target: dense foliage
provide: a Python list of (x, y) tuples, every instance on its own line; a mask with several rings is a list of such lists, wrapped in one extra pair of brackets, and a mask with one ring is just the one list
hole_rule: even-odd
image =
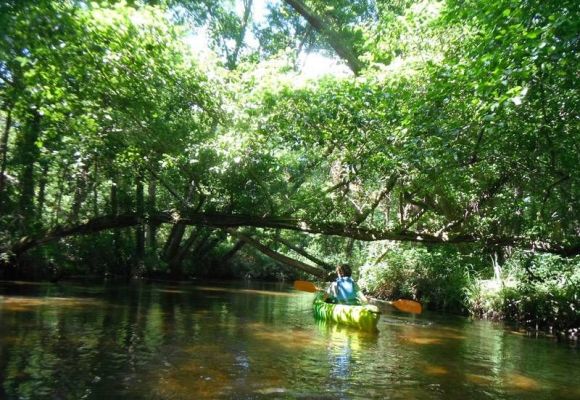
[[(109, 2), (0, 0), (0, 258), (2, 275), (59, 278), (62, 274), (207, 276), (286, 277), (296, 274), (285, 263), (323, 278), (330, 264), (347, 260), (359, 266), (367, 289), (384, 296), (411, 296), (438, 308), (487, 314), (480, 279), (517, 280), (486, 305), (499, 301), (502, 316), (531, 321), (528, 314), (559, 315), (577, 325), (578, 278), (571, 271), (565, 281), (534, 273), (525, 264), (547, 252), (544, 270), (557, 275), (571, 266), (580, 252), (578, 113), (578, 3), (574, 1), (340, 1), (330, 5), (319, 0), (272, 2), (261, 12), (253, 1), (186, 1)], [(303, 55), (315, 52), (340, 57), (354, 74), (306, 80), (300, 68)], [(537, 298), (529, 304), (556, 304), (548, 311), (513, 302), (518, 297)], [(257, 250), (277, 260), (267, 262)], [(205, 39), (208, 50), (196, 50)]]

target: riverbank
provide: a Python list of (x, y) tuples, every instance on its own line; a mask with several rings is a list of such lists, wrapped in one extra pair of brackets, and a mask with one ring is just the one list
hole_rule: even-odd
[(477, 282), (473, 285), (468, 301), (470, 315), (483, 319), (507, 321), (513, 323), (530, 331), (543, 331), (556, 336), (557, 338), (578, 341), (580, 334), (580, 310), (577, 281), (572, 281), (564, 279), (538, 282), (524, 282), (513, 279), (508, 279), (504, 281), (486, 280)]
[(388, 300), (406, 298), (421, 302), (425, 309), (440, 311), (494, 321), (502, 321), (528, 332), (541, 332), (561, 340), (569, 340), (577, 342), (580, 336), (580, 266), (578, 260), (536, 256), (532, 257), (517, 255), (506, 260), (502, 268), (496, 268), (496, 277), (488, 266), (475, 264), (473, 259), (467, 259), (456, 253), (432, 252), (414, 249), (406, 249), (388, 255), (382, 263), (362, 266), (359, 272), (359, 282), (365, 292), (378, 299)]

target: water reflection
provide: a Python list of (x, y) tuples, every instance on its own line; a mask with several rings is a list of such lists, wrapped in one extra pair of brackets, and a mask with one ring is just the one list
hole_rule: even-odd
[(517, 373), (508, 373), (505, 378), (505, 385), (510, 389), (516, 389), (526, 391), (535, 391), (540, 389), (540, 385), (538, 381), (527, 376)]
[(73, 308), (72, 307), (82, 308), (90, 306), (102, 306), (102, 301), (96, 299), (82, 298), (72, 298), (50, 297), (43, 298), (33, 297), (7, 296), (0, 296), (0, 303), (2, 304), (2, 308), (7, 311), (31, 311), (32, 308), (39, 307)]
[(192, 288), (199, 291), (210, 292), (221, 292), (238, 294), (259, 295), (272, 296), (293, 297), (297, 297), (301, 295), (299, 293), (295, 293), (275, 291), (267, 290), (247, 289), (233, 288), (217, 287), (201, 286), (195, 286)]
[(458, 399), (579, 398), (580, 388), (575, 378), (580, 367), (577, 350), (553, 342), (514, 335), (494, 324), (428, 314), (417, 316), (385, 311), (379, 324), (379, 332), (366, 332), (314, 320), (311, 307), (312, 295), (293, 291), (288, 287), (246, 284), (233, 286), (140, 284), (129, 286), (107, 285), (34, 285), (0, 282), (0, 399), (100, 399), (131, 398), (160, 399), (279, 398)]
[(424, 368), (424, 372), (429, 375), (440, 376), (449, 374), (449, 372), (448, 368), (438, 365), (430, 364), (426, 364)]

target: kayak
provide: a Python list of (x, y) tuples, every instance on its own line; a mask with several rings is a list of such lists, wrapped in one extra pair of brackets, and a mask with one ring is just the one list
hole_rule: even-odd
[(368, 304), (360, 305), (351, 305), (327, 303), (322, 299), (323, 293), (319, 292), (316, 296), (313, 303), (314, 315), (317, 319), (335, 322), (339, 324), (355, 327), (364, 330), (376, 330), (378, 321), (380, 317), (380, 312), (377, 306)]

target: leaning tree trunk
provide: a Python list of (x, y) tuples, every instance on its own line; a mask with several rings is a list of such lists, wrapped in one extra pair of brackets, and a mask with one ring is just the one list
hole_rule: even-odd
[(219, 244), (225, 240), (225, 236), (219, 237), (215, 237), (211, 240), (197, 252), (197, 257), (199, 260), (207, 258), (212, 250)]
[(178, 222), (174, 225), (173, 225), (169, 235), (164, 245), (162, 258), (166, 261), (170, 261), (176, 255), (180, 245), (186, 229), (187, 225), (182, 222)]
[(358, 58), (351, 44), (347, 42), (341, 34), (341, 33), (333, 29), (330, 23), (321, 16), (315, 13), (301, 0), (285, 0), (285, 2), (293, 8), (297, 12), (320, 34), (327, 40), (330, 45), (342, 59), (344, 59), (349, 67), (355, 75), (359, 75), (363, 67), (362, 63)]
[(226, 263), (237, 253), (244, 247), (246, 243), (243, 241), (238, 239), (234, 246), (218, 260), (220, 264), (224, 264)]
[(177, 248), (172, 256), (168, 261), (169, 263), (169, 267), (170, 275), (175, 278), (179, 278), (183, 276), (183, 270), (182, 266), (183, 260), (189, 251), (198, 239), (199, 235), (199, 231), (197, 228), (193, 227), (188, 237), (183, 244)]
[(231, 235), (245, 242), (267, 256), (281, 263), (301, 270), (322, 279), (327, 279), (328, 274), (324, 269), (312, 266), (291, 258), (272, 250), (255, 240), (231, 228), (227, 228), (226, 231)]
[(283, 244), (287, 247), (299, 254), (318, 265), (328, 270), (333, 270), (333, 266), (318, 258), (313, 256), (303, 249), (280, 237), (274, 239)]

